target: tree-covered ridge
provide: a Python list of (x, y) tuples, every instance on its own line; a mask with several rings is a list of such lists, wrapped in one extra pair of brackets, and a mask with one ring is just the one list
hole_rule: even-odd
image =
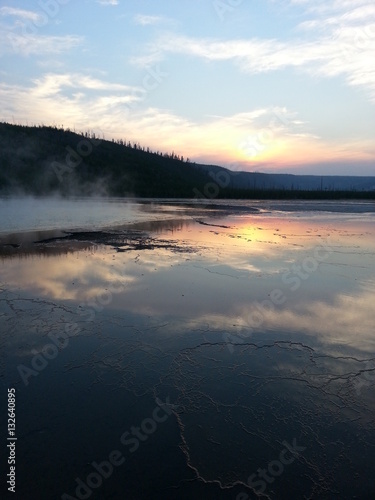
[(83, 196), (89, 195), (211, 199), (220, 198), (255, 199), (331, 199), (350, 198), (375, 199), (375, 177), (312, 176), (242, 172), (234, 172), (218, 166), (197, 164), (174, 152), (153, 151), (137, 142), (100, 138), (93, 131), (77, 132), (57, 126), (26, 126), (0, 123), (0, 194), (19, 194), (46, 195), (53, 194)]
[(76, 195), (105, 194), (112, 196), (134, 195), (149, 197), (155, 196), (178, 197), (193, 196), (193, 189), (202, 187), (208, 180), (208, 175), (193, 169), (188, 165), (189, 160), (173, 152), (152, 151), (137, 143), (131, 143), (124, 140), (106, 140), (89, 131), (78, 133), (62, 127), (34, 126), (33, 127), (0, 123), (0, 191), (4, 193), (16, 192), (41, 195), (53, 192)]

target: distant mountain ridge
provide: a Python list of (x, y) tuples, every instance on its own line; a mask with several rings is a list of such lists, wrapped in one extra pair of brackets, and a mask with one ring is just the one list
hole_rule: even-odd
[(323, 176), (234, 172), (219, 166), (193, 163), (173, 153), (152, 152), (136, 143), (101, 139), (88, 132), (82, 134), (56, 127), (15, 125), (0, 122), (0, 194), (7, 195), (17, 194), (46, 195), (53, 194), (82, 196), (91, 195), (184, 198), (329, 198), (348, 197), (375, 198), (375, 177), (335, 176)]
[[(283, 174), (243, 172), (243, 171), (231, 173), (232, 182), (230, 186), (239, 189), (276, 189), (295, 190), (340, 191), (375, 191), (375, 176), (334, 176)], [(196, 165), (196, 167), (202, 171), (212, 171), (216, 172), (223, 169), (222, 167), (203, 165)]]

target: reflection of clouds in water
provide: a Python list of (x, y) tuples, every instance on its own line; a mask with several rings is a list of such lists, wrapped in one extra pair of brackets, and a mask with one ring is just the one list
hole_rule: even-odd
[(9, 288), (21, 286), (25, 291), (30, 292), (42, 297), (54, 300), (75, 300), (80, 301), (94, 298), (108, 287), (119, 285), (128, 285), (134, 282), (135, 278), (126, 264), (120, 262), (118, 258), (114, 259), (110, 254), (98, 251), (94, 253), (81, 252), (74, 254), (69, 254), (58, 259), (53, 258), (26, 260), (12, 260), (8, 262), (1, 275)]
[[(157, 316), (179, 316), (189, 322), (192, 318), (199, 318), (216, 329), (220, 328), (246, 337), (254, 326), (254, 317), (260, 315), (254, 301), (263, 301), (275, 287), (285, 292), (287, 300), (283, 306), (277, 305), (270, 311), (261, 310), (261, 320), (258, 329), (308, 332), (332, 338), (348, 337), (354, 332), (363, 339), (371, 330), (373, 320), (370, 294), (363, 291), (359, 295), (357, 283), (353, 280), (344, 283), (338, 279), (345, 272), (363, 278), (359, 273), (369, 273), (370, 269), (361, 270), (355, 265), (360, 259), (363, 264), (368, 257), (359, 253), (371, 243), (363, 232), (365, 223), (356, 227), (353, 222), (346, 223), (347, 230), (361, 232), (356, 241), (354, 232), (341, 253), (340, 234), (333, 235), (335, 264), (347, 267), (320, 267), (311, 279), (299, 292), (293, 294), (279, 276), (283, 268), (291, 269), (291, 263), (299, 263), (311, 257), (326, 239), (328, 230), (320, 218), (316, 221), (299, 221), (257, 216), (231, 217), (212, 221), (216, 224), (224, 223), (231, 227), (225, 229), (176, 220), (152, 222), (149, 229), (163, 230), (167, 232), (152, 239), (153, 244), (159, 241), (174, 243), (169, 248), (143, 249), (118, 253), (109, 247), (97, 246), (88, 250), (56, 257), (7, 260), (3, 275), (8, 287), (18, 286), (41, 297), (56, 300), (90, 301), (103, 294), (110, 287), (121, 283), (125, 287), (113, 298), (112, 309)], [(354, 252), (348, 252), (353, 241), (359, 244)], [(179, 239), (171, 233), (170, 229), (178, 229)], [(323, 292), (327, 298), (325, 302), (319, 298)], [(206, 217), (207, 224), (213, 220)], [(176, 244), (180, 250), (176, 252)]]
[(214, 311), (195, 317), (193, 321), (184, 322), (186, 327), (191, 328), (196, 322), (208, 325), (208, 332), (223, 332), (222, 340), (227, 343), (240, 344), (252, 341), (253, 334), (257, 334), (257, 339), (264, 331), (268, 336), (270, 332), (277, 335), (286, 333), (299, 338), (303, 335), (310, 335), (322, 343), (350, 346), (365, 352), (373, 352), (375, 341), (373, 333), (375, 321), (375, 312), (373, 306), (373, 300), (375, 288), (375, 283), (371, 289), (361, 289), (354, 295), (336, 294), (329, 303), (318, 300), (308, 301), (300, 301), (296, 304), (289, 300), (283, 305), (277, 305), (265, 308), (261, 306), (261, 302), (254, 301), (245, 305), (232, 304), (232, 308), (224, 312)]
[[(365, 350), (374, 346), (374, 335), (375, 313), (373, 305), (375, 285), (373, 290), (362, 290), (351, 296), (338, 294), (330, 304), (320, 301), (315, 301), (300, 303), (294, 309), (288, 301), (285, 306), (276, 307), (272, 310), (261, 309), (251, 304), (242, 310), (243, 319), (249, 318), (247, 324), (259, 331), (263, 329), (268, 330), (311, 334), (326, 343), (345, 342), (345, 345), (351, 345)], [(251, 318), (262, 318), (259, 325), (254, 324)]]

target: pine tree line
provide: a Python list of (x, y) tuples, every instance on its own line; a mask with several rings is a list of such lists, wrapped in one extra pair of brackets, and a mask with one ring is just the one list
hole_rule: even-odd
[[(187, 163), (190, 163), (190, 158), (177, 154), (173, 150), (171, 153), (159, 151), (159, 150), (154, 151), (149, 147), (142, 146), (138, 141), (131, 142), (124, 139), (116, 139), (112, 138), (111, 142), (128, 148), (141, 151), (163, 157)], [(42, 124), (30, 124), (32, 125), (13, 124), (19, 127), (26, 128), (30, 128), (49, 129), (64, 133), (74, 133), (82, 137), (87, 139), (91, 139), (95, 140), (100, 139), (93, 130), (88, 130), (83, 132), (75, 130), (75, 128), (72, 130), (70, 127), (64, 128), (64, 124), (60, 125), (55, 124), (50, 126)], [(101, 139), (105, 140), (104, 135)], [(5, 124), (7, 122), (1, 122)]]

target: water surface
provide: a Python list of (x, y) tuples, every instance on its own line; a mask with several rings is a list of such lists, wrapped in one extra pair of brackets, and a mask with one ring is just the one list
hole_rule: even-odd
[[(36, 218), (32, 208), (17, 220), (5, 217), (0, 240), (0, 311), (3, 388), (16, 387), (17, 413), (17, 498), (195, 499), (298, 498), (320, 499), (373, 498), (375, 491), (373, 468), (375, 461), (375, 357), (374, 314), (375, 270), (374, 207), (371, 203), (209, 202), (164, 201), (76, 200), (70, 204), (59, 200), (56, 206), (51, 202), (45, 218)], [(120, 464), (105, 466), (115, 456)], [(3, 200), (8, 215), (13, 209)]]

